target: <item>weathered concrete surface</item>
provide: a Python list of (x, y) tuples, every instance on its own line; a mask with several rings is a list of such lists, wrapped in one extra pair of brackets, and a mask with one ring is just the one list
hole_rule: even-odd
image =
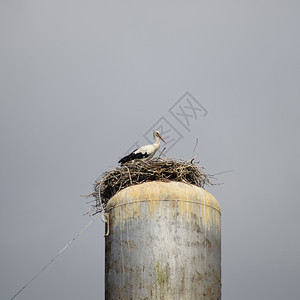
[(221, 300), (221, 241), (220, 206), (214, 197), (204, 190), (195, 186), (176, 182), (150, 182), (129, 187), (121, 191), (109, 201), (106, 209), (109, 214), (109, 234), (106, 238), (105, 275), (105, 300), (121, 299), (126, 300), (150, 299), (191, 300)]

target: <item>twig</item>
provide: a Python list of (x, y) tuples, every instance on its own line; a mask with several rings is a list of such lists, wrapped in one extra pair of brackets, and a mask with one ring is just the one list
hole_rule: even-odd
[(192, 158), (194, 155), (194, 153), (198, 144), (198, 138), (196, 138), (196, 142), (192, 153)]
[(161, 157), (163, 153), (166, 149), (166, 147), (164, 147), (162, 151), (160, 153), (158, 157), (158, 159)]
[(211, 174), (212, 177), (217, 175), (221, 175), (221, 174), (234, 172), (233, 168), (232, 170), (228, 170), (213, 174), (212, 176)]

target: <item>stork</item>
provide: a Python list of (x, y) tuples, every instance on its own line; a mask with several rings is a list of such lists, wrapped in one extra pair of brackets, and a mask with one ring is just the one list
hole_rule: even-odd
[(131, 161), (137, 159), (148, 159), (152, 158), (160, 146), (160, 142), (159, 138), (165, 143), (166, 143), (162, 137), (160, 135), (159, 131), (155, 131), (154, 130), (153, 135), (156, 141), (154, 144), (146, 145), (139, 148), (133, 151), (133, 152), (126, 156), (120, 159), (118, 162), (119, 163), (123, 164), (129, 161)]

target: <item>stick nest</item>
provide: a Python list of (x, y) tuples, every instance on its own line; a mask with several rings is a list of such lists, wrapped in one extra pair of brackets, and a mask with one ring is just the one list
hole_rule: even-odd
[(159, 181), (168, 182), (172, 181), (181, 182), (194, 185), (202, 188), (206, 185), (210, 185), (212, 184), (210, 180), (211, 176), (203, 172), (204, 167), (198, 167), (191, 161), (186, 161), (170, 159), (164, 159), (158, 158), (151, 160), (143, 160), (131, 161), (124, 164), (109, 172), (105, 172), (100, 180), (96, 180), (94, 184), (94, 191), (87, 196), (94, 198), (92, 207), (88, 212), (94, 214), (105, 211), (105, 207), (110, 198), (123, 189), (130, 186), (151, 181)]

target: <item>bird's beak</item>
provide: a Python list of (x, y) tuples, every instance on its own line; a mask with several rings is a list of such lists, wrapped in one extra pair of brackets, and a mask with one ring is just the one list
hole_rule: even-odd
[(165, 143), (166, 143), (163, 138), (159, 135), (157, 136)]

